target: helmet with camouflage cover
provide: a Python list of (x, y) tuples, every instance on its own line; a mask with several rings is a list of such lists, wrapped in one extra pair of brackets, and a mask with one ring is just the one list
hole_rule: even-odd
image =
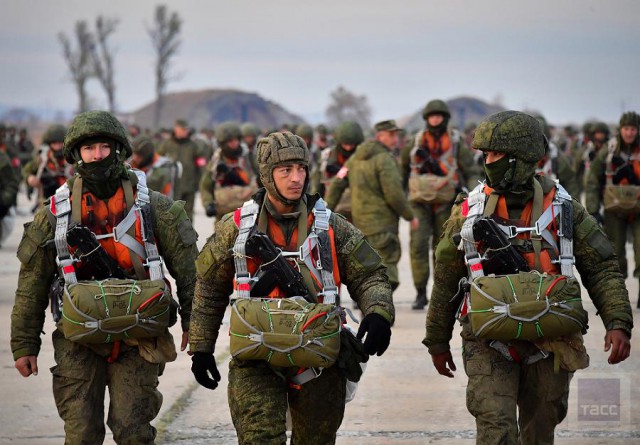
[(598, 132), (604, 133), (607, 137), (610, 133), (610, 130), (608, 125), (604, 122), (596, 122), (591, 125), (591, 133), (594, 134)]
[(310, 125), (306, 124), (300, 124), (296, 126), (294, 133), (299, 136), (305, 140), (312, 140), (313, 138), (313, 129)]
[(423, 119), (427, 120), (428, 116), (432, 114), (440, 114), (444, 115), (446, 119), (450, 118), (451, 114), (448, 106), (443, 100), (437, 99), (429, 101), (423, 110), (422, 115)]
[(228, 141), (232, 139), (240, 139), (242, 135), (240, 127), (237, 123), (228, 121), (216, 126), (215, 133), (218, 144), (223, 144)]
[(633, 111), (629, 111), (622, 114), (619, 124), (620, 128), (627, 126), (640, 127), (640, 115)]
[(77, 115), (69, 127), (64, 140), (64, 146), (63, 151), (65, 159), (71, 164), (81, 159), (78, 150), (82, 142), (88, 139), (96, 139), (105, 138), (116, 142), (115, 151), (118, 160), (122, 162), (131, 156), (132, 151), (125, 128), (122, 125), (113, 115), (105, 111), (88, 111)]
[(131, 141), (132, 150), (133, 154), (136, 154), (140, 156), (140, 164), (137, 166), (141, 168), (145, 167), (150, 164), (153, 160), (155, 152), (154, 142), (149, 138), (145, 136), (138, 136)]
[(485, 152), (492, 151), (504, 153), (508, 155), (510, 166), (499, 185), (503, 189), (512, 189), (517, 186), (527, 183), (535, 173), (535, 164), (544, 156), (547, 142), (539, 121), (534, 117), (518, 111), (502, 111), (494, 114), (482, 120), (477, 126), (472, 143), (472, 148)]
[(545, 136), (549, 139), (551, 136), (551, 130), (549, 125), (546, 119), (542, 114), (536, 113), (537, 114), (533, 114), (533, 115), (539, 123)]
[(317, 125), (315, 130), (318, 134), (323, 136), (327, 136), (329, 132), (328, 128), (324, 124), (320, 124), (318, 125)]
[(309, 149), (302, 138), (290, 132), (274, 132), (265, 137), (261, 138), (258, 142), (257, 147), (257, 158), (259, 165), (259, 172), (261, 181), (269, 194), (273, 196), (286, 205), (295, 205), (299, 201), (293, 201), (286, 198), (277, 190), (273, 176), (273, 170), (278, 166), (293, 163), (298, 163), (304, 165), (307, 171), (304, 188), (306, 191), (309, 181), (309, 174), (308, 170), (310, 154)]
[(357, 146), (364, 141), (364, 136), (363, 131), (361, 127), (357, 122), (353, 121), (345, 121), (340, 124), (336, 127), (335, 136), (337, 144), (346, 144), (353, 145)]
[(261, 134), (261, 130), (260, 129), (256, 124), (249, 122), (242, 124), (240, 128), (241, 129), (241, 133), (243, 137), (250, 136), (257, 137)]
[(45, 132), (42, 138), (42, 142), (45, 144), (49, 144), (57, 142), (64, 142), (66, 133), (66, 127), (60, 124), (54, 124), (49, 126)]

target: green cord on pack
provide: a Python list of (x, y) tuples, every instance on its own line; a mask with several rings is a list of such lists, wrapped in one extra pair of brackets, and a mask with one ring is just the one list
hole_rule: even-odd
[(98, 281), (96, 281), (100, 289), (105, 308), (105, 313), (106, 311), (107, 318), (110, 318), (110, 313), (106, 299), (106, 297), (104, 289), (102, 285), (102, 282)]
[(509, 276), (508, 275), (504, 277), (507, 279), (507, 280), (512, 290), (513, 297), (516, 302), (518, 301), (514, 286)]
[(537, 295), (536, 297), (536, 301), (539, 301), (541, 292), (541, 290), (543, 282), (543, 277), (541, 274), (540, 277), (539, 282)]
[(518, 339), (520, 336), (522, 332), (522, 322), (519, 322), (518, 324), (518, 328), (517, 333), (515, 337), (515, 339)]
[(131, 307), (134, 288), (137, 282), (137, 280), (134, 280), (131, 286), (131, 290), (129, 296), (129, 300), (127, 310), (127, 316), (128, 314), (129, 316)]
[(537, 333), (539, 337), (543, 337), (544, 335), (542, 330), (538, 321), (537, 320), (535, 324), (536, 328), (536, 333)]

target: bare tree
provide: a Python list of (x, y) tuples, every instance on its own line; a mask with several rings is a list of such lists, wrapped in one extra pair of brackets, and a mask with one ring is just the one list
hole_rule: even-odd
[(94, 43), (93, 38), (86, 21), (81, 20), (76, 22), (75, 27), (75, 35), (77, 42), (77, 48), (73, 48), (70, 39), (62, 31), (58, 35), (59, 40), (63, 48), (63, 54), (68, 67), (79, 98), (79, 103), (78, 112), (82, 112), (87, 111), (89, 104), (89, 99), (86, 90), (86, 83), (94, 74), (91, 54)]
[(152, 42), (152, 44), (157, 56), (155, 68), (156, 88), (156, 104), (154, 118), (154, 126), (158, 128), (164, 103), (164, 95), (166, 91), (168, 83), (176, 78), (170, 75), (171, 60), (177, 53), (181, 41), (179, 38), (182, 21), (176, 12), (168, 13), (166, 5), (157, 5), (155, 12), (154, 23), (152, 27), (147, 30)]
[(329, 125), (334, 127), (346, 120), (350, 120), (359, 123), (363, 129), (369, 128), (371, 124), (370, 122), (372, 110), (365, 95), (357, 96), (340, 85), (336, 90), (330, 93), (331, 101), (325, 112)]
[(119, 20), (115, 18), (106, 18), (101, 15), (96, 19), (96, 35), (95, 33), (96, 44), (92, 46), (92, 57), (94, 74), (99, 81), (106, 93), (108, 102), (108, 107), (110, 112), (115, 112), (115, 94), (114, 71), (114, 64), (113, 62), (114, 50), (108, 46), (108, 39), (116, 30)]

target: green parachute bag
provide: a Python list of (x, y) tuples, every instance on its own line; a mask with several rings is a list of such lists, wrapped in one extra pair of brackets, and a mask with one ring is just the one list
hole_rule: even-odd
[(623, 215), (636, 214), (640, 212), (640, 186), (624, 185), (625, 186), (611, 185), (606, 185), (604, 189), (603, 198), (603, 203), (604, 209), (610, 212)]
[(110, 279), (101, 281), (83, 281), (64, 286), (61, 321), (63, 333), (68, 340), (89, 344), (104, 343), (127, 339), (156, 337), (164, 333), (169, 325), (171, 298), (170, 292), (164, 280), (143, 280)]
[(342, 309), (334, 305), (308, 302), (302, 298), (285, 298), (263, 299), (248, 298), (237, 300), (233, 306), (230, 319), (230, 351), (232, 356), (240, 360), (263, 360), (276, 367), (330, 367), (336, 362), (340, 349), (340, 338)]
[(541, 274), (536, 271), (500, 276), (485, 276), (474, 279), (470, 288), (468, 316), (470, 320), (472, 331), (479, 338), (503, 341), (518, 340), (536, 340), (542, 338), (551, 339), (581, 331), (587, 332), (588, 315), (582, 306), (579, 284), (576, 279), (560, 275)]

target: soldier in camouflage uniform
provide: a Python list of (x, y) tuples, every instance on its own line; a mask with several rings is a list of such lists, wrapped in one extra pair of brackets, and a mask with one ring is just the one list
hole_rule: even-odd
[[(311, 190), (324, 196), (329, 184), (346, 162), (355, 152), (356, 147), (364, 141), (364, 137), (363, 130), (357, 122), (353, 121), (345, 121), (336, 127), (336, 145), (330, 148), (325, 149), (320, 152), (320, 160), (316, 175), (312, 175), (312, 179)], [(345, 193), (342, 197), (338, 207), (334, 210), (351, 220), (350, 203), (350, 194)]]
[(399, 237), (399, 217), (412, 222), (412, 227), (418, 224), (403, 191), (397, 165), (390, 152), (398, 143), (398, 128), (393, 120), (378, 122), (374, 127), (376, 134), (374, 139), (368, 140), (358, 146), (355, 153), (346, 163), (331, 183), (326, 194), (327, 206), (335, 210), (347, 186), (351, 191), (352, 215), (354, 225), (364, 233), (368, 242), (378, 251), (387, 270), (391, 285), (394, 290), (398, 287), (399, 281), (397, 265), (401, 255), (401, 247)]
[[(59, 415), (65, 422), (65, 444), (102, 444), (105, 435), (104, 416), (105, 388), (109, 388), (110, 404), (107, 421), (117, 444), (153, 444), (157, 431), (149, 424), (158, 414), (163, 398), (157, 389), (158, 377), (165, 362), (175, 359), (175, 346), (168, 330), (162, 336), (149, 339), (143, 352), (143, 339), (123, 340), (119, 346), (112, 342), (88, 344), (67, 340), (62, 330), (62, 319), (52, 334), (56, 366), (52, 367), (54, 396)], [(112, 232), (112, 228), (124, 218), (125, 208), (120, 212), (113, 211), (110, 201), (121, 195), (125, 186), (136, 189), (137, 176), (123, 164), (131, 150), (124, 127), (111, 114), (101, 111), (91, 111), (77, 115), (66, 134), (64, 152), (67, 162), (75, 163), (78, 175), (68, 181), (70, 189), (82, 178), (81, 223), (95, 233)], [(58, 271), (56, 248), (53, 241), (56, 217), (49, 208), (59, 208), (53, 204), (40, 208), (32, 222), (27, 224), (17, 253), (21, 266), (11, 320), (11, 348), (17, 369), (23, 377), (38, 374), (38, 355), (51, 285), (72, 268), (80, 280), (87, 280), (86, 271), (91, 265), (80, 260)], [(170, 273), (176, 280), (183, 334), (181, 341), (182, 351), (187, 347), (190, 312), (195, 283), (196, 235), (184, 210), (184, 203), (172, 200), (156, 192), (150, 192), (150, 216), (157, 247)], [(120, 242), (104, 236), (99, 241), (107, 252)], [(98, 216), (99, 200), (108, 209), (106, 219)], [(141, 279), (137, 273), (123, 269), (125, 276)], [(122, 257), (110, 257), (121, 265)], [(135, 253), (128, 254), (132, 263)]]
[(0, 151), (0, 245), (8, 237), (13, 226), (13, 220), (9, 225), (10, 219), (14, 217), (10, 214), (11, 208), (16, 205), (16, 199), (19, 187), (19, 179), (11, 165), (11, 161), (7, 154)]
[(574, 162), (574, 169), (576, 173), (576, 180), (581, 190), (581, 194), (585, 190), (589, 175), (591, 165), (600, 149), (605, 146), (610, 138), (610, 130), (608, 125), (604, 122), (593, 122), (588, 124), (588, 131), (589, 135), (576, 151)]
[(252, 170), (255, 177), (257, 177), (258, 187), (263, 187), (259, 180), (259, 169), (256, 150), (258, 138), (260, 137), (261, 133), (260, 127), (253, 123), (245, 123), (240, 126), (242, 137), (242, 142), (246, 147)]
[[(319, 376), (303, 384), (300, 388), (290, 387), (289, 382), (299, 371), (298, 367), (278, 368), (258, 360), (243, 361), (233, 358), (230, 363), (228, 397), (232, 418), (240, 444), (281, 444), (286, 442), (286, 410), (290, 407), (293, 426), (292, 443), (311, 444), (335, 443), (337, 431), (342, 421), (345, 407), (345, 378), (338, 364), (325, 368)], [(312, 226), (311, 211), (320, 200), (319, 196), (305, 193), (308, 177), (309, 151), (302, 139), (288, 132), (276, 132), (258, 142), (258, 156), (261, 177), (265, 186), (252, 197), (260, 207), (256, 224), (269, 226), (265, 231), (277, 246), (287, 251), (304, 243), (298, 236), (299, 223), (307, 221), (309, 231)], [(198, 382), (212, 390), (220, 379), (213, 355), (215, 344), (234, 285), (235, 266), (232, 250), (239, 233), (237, 222), (239, 214), (230, 213), (217, 222), (214, 235), (208, 240), (197, 260), (197, 280), (191, 322), (190, 341), (193, 360), (192, 370)], [(332, 213), (329, 219), (329, 231), (333, 231), (332, 254), (338, 261), (333, 263), (353, 299), (358, 302), (365, 315), (358, 333), (360, 339), (366, 334), (364, 349), (370, 355), (380, 355), (388, 348), (394, 314), (390, 287), (379, 257), (364, 239), (363, 234), (340, 216)], [(304, 261), (295, 263), (306, 269)], [(276, 241), (282, 235), (283, 246)], [(279, 298), (283, 294), (277, 293), (273, 298)]]
[[(638, 134), (640, 126), (640, 115), (634, 112), (628, 112), (621, 115), (619, 132), (616, 137), (609, 140), (608, 144), (598, 151), (591, 165), (587, 182), (586, 193), (586, 205), (587, 211), (603, 224), (605, 232), (612, 241), (623, 276), (628, 277), (628, 265), (625, 248), (628, 230), (632, 233), (635, 259), (634, 277), (640, 278), (640, 207), (638, 203), (638, 186), (640, 186), (640, 138)], [(629, 191), (631, 198), (627, 208), (623, 209), (607, 208), (607, 202), (604, 198), (608, 185), (621, 187)], [(640, 309), (640, 294), (636, 306)], [(601, 215), (601, 206), (605, 208)]]
[(257, 190), (250, 161), (250, 153), (245, 145), (241, 144), (241, 129), (235, 122), (226, 122), (219, 125), (216, 129), (216, 138), (218, 142), (218, 146), (202, 177), (200, 184), (201, 199), (207, 216), (220, 218), (226, 213), (239, 207)]
[(182, 171), (182, 167), (179, 162), (173, 161), (156, 153), (154, 144), (152, 140), (145, 136), (138, 136), (131, 141), (132, 155), (130, 164), (132, 168), (139, 169), (145, 173), (147, 181), (147, 187), (152, 190), (157, 191), (173, 199), (176, 186), (179, 182)]
[(158, 146), (157, 153), (178, 162), (182, 165), (183, 172), (179, 183), (175, 193), (175, 199), (185, 201), (185, 209), (189, 218), (193, 220), (193, 211), (195, 198), (195, 194), (198, 190), (201, 171), (206, 164), (206, 159), (200, 148), (189, 136), (189, 130), (187, 121), (180, 119), (175, 122), (173, 133), (171, 137), (163, 142)]
[[(406, 190), (412, 176), (434, 175), (440, 177), (449, 177), (455, 188), (460, 190), (468, 184), (472, 189), (480, 178), (480, 172), (478, 166), (474, 161), (472, 152), (468, 148), (458, 131), (448, 129), (448, 123), (451, 116), (448, 105), (443, 100), (435, 99), (426, 104), (422, 114), (427, 126), (425, 130), (417, 133), (411, 143), (406, 145), (401, 154), (401, 162), (403, 173), (403, 185)], [(426, 291), (430, 272), (429, 261), (429, 249), (435, 251), (442, 227), (448, 216), (452, 203), (428, 203), (412, 198), (410, 193), (411, 207), (420, 224), (410, 231), (410, 256), (413, 281), (417, 294), (412, 309), (421, 310), (428, 304)], [(456, 198), (453, 193), (450, 199)]]
[[(461, 305), (458, 295), (460, 281), (476, 270), (470, 257), (470, 265), (465, 265), (465, 252), (460, 245), (460, 233), (471, 205), (464, 192), (457, 198), (437, 248), (432, 297), (426, 320), (426, 336), (423, 342), (428, 348), (435, 367), (441, 375), (451, 377), (456, 369), (450, 350), (450, 342), (458, 308), (461, 307), (464, 370), (469, 378), (467, 389), (467, 408), (476, 419), (478, 444), (553, 444), (554, 429), (567, 414), (569, 383), (574, 370), (589, 366), (579, 330), (573, 337), (543, 340), (541, 344), (518, 340), (501, 343), (505, 350), (493, 349), (491, 340), (481, 339), (472, 334), (466, 305)], [(544, 137), (534, 117), (519, 112), (505, 111), (488, 117), (478, 125), (472, 145), (485, 153), (486, 184), (503, 205), (509, 221), (517, 220), (540, 188), (545, 195), (554, 190), (554, 184), (544, 176), (534, 176), (535, 163), (544, 155)], [(596, 222), (575, 199), (570, 202), (573, 215), (572, 242), (576, 268), (606, 328), (605, 351), (611, 350), (608, 363), (614, 364), (627, 359), (630, 349), (630, 338), (633, 322), (626, 289), (612, 246)], [(528, 235), (530, 242), (512, 243), (523, 258), (538, 259), (542, 254), (532, 256), (534, 238)], [(480, 189), (480, 202), (489, 202), (488, 191)], [(553, 351), (544, 359), (538, 347)], [(559, 369), (554, 372), (554, 361), (558, 361)]]

